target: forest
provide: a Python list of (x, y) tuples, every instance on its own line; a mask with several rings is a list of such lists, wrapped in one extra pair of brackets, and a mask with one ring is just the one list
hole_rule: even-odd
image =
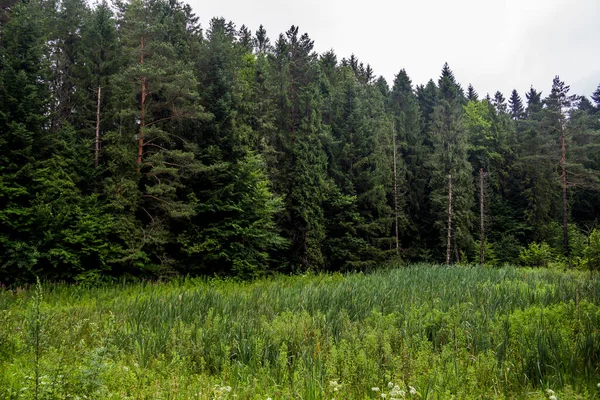
[(41, 280), (92, 282), (120, 277), (229, 276), (247, 278), (276, 273), (368, 271), (387, 261), (503, 265), (553, 266), (600, 269), (600, 85), (590, 98), (573, 93), (557, 74), (548, 94), (531, 87), (528, 92), (478, 94), (466, 77), (456, 77), (447, 63), (426, 85), (414, 85), (404, 68), (389, 83), (355, 55), (317, 54), (310, 36), (295, 26), (271, 39), (262, 25), (255, 30), (215, 17), (203, 28), (190, 6), (175, 0), (116, 0), (91, 6), (84, 0), (6, 0), (0, 3), (0, 283), (9, 285)]

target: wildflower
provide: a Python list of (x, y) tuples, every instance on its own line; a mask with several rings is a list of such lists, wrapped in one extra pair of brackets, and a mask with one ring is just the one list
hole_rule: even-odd
[(381, 398), (384, 398), (385, 399), (387, 395), (385, 393), (381, 393), (380, 397), (381, 395)]
[(329, 382), (329, 386), (331, 387), (334, 392), (336, 392), (338, 391), (340, 386), (342, 386), (336, 381), (338, 380), (333, 380)]
[(391, 382), (389, 382), (387, 386), (388, 386), (389, 389), (392, 389), (394, 386), (395, 385)]
[(549, 395), (549, 400), (557, 400), (557, 397), (555, 395), (551, 395), (550, 397)]
[(269, 397), (265, 400), (273, 400), (271, 399), (273, 398)]
[(551, 389), (547, 389), (546, 392), (549, 396), (551, 396), (555, 394), (556, 393), (552, 390)]
[(371, 390), (375, 392), (376, 392), (380, 391), (379, 387), (372, 387)]
[(410, 386), (409, 387), (409, 393), (412, 395), (416, 395), (417, 393), (416, 389), (414, 387)]

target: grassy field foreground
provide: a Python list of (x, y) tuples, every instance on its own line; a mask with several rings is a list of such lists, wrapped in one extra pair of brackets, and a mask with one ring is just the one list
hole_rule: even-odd
[(95, 288), (59, 285), (33, 287), (27, 290), (0, 291), (0, 398), (113, 398), (288, 399), (378, 399), (557, 398), (600, 398), (600, 280), (583, 273), (510, 268), (492, 269), (420, 265), (366, 274), (278, 277), (246, 283), (200, 279)]

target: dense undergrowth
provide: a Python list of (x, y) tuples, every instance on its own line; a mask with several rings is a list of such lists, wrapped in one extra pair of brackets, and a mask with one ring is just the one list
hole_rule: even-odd
[(600, 279), (586, 273), (512, 268), (495, 269), (417, 265), (406, 268), (384, 270), (370, 274), (283, 276), (248, 282), (201, 279), (190, 279), (164, 283), (123, 284), (97, 288), (44, 284), (25, 289), (0, 291), (0, 398), (80, 398), (113, 399), (127, 398), (276, 399), (289, 398), (320, 399), (419, 398), (423, 399), (512, 398), (600, 398)]

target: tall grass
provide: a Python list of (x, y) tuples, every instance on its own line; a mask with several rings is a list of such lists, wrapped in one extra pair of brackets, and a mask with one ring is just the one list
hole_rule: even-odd
[(26, 332), (32, 322), (26, 311), (29, 304), (36, 301), (32, 290), (2, 291), (0, 297), (0, 398), (35, 398), (28, 376), (38, 370), (38, 393), (52, 393), (53, 399), (86, 395), (90, 398), (242, 398), (367, 399), (387, 394), (389, 398), (455, 398), (547, 398), (544, 391), (549, 388), (568, 398), (600, 398), (600, 280), (583, 273), (510, 268), (496, 269), (415, 265), (368, 274), (281, 276), (249, 282), (206, 279), (183, 279), (167, 283), (150, 282), (91, 288), (45, 284), (43, 302), (38, 308), (39, 319), (45, 321), (43, 332), (44, 348), (34, 366)]

